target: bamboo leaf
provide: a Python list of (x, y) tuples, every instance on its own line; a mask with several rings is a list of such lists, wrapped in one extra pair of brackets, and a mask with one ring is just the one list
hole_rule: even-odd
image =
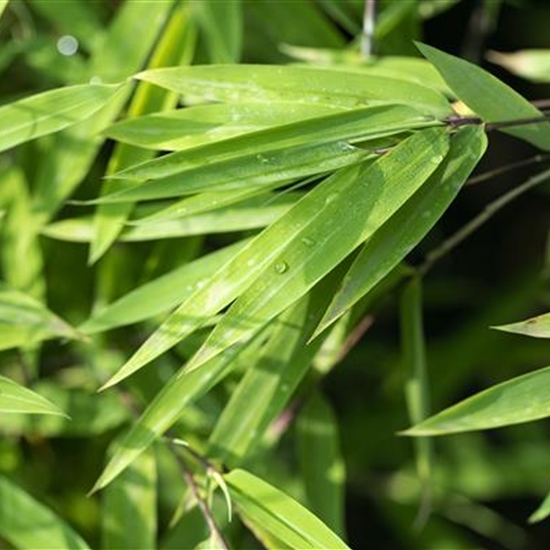
[(297, 549), (344, 549), (349, 547), (318, 518), (297, 502), (281, 491), (257, 477), (244, 470), (232, 470), (225, 478), (232, 497), (241, 512), (252, 525), (256, 524), (262, 529), (275, 536), (290, 548)]
[(403, 432), (403, 435), (418, 436), (443, 435), (461, 432), (489, 429), (522, 423), (543, 418), (550, 416), (550, 402), (547, 389), (550, 382), (550, 366), (493, 386), (458, 403)]
[(100, 198), (95, 203), (104, 203), (138, 201), (177, 197), (200, 192), (213, 192), (241, 190), (286, 183), (300, 178), (331, 171), (359, 162), (367, 157), (370, 151), (354, 147), (343, 141), (310, 145), (294, 146), (258, 154), (254, 153), (223, 161), (215, 162), (189, 169), (170, 177), (149, 181)]
[(355, 73), (314, 68), (270, 65), (242, 65), (218, 65), (168, 68), (141, 72), (135, 78), (153, 83), (183, 95), (185, 100), (217, 102), (237, 101), (241, 102), (254, 101), (270, 102), (281, 101), (315, 102), (354, 108), (360, 105), (370, 105), (378, 103), (399, 103), (412, 106), (424, 113), (439, 117), (443, 117), (450, 114), (450, 109), (445, 97), (434, 90), (412, 82), (373, 75), (359, 75)]
[(450, 151), (442, 163), (429, 179), (380, 229), (364, 246), (351, 267), (318, 328), (314, 334), (319, 334), (345, 313), (398, 265), (424, 237), (442, 215), (455, 197), (485, 151), (488, 142), (484, 133), (479, 127), (468, 127), (460, 130), (451, 138)]
[(22, 143), (66, 128), (88, 118), (97, 111), (103, 107), (122, 89), (120, 85), (85, 84), (67, 87), (37, 94), (4, 106), (0, 108), (0, 117), (2, 124), (0, 131), (0, 152)]
[(494, 51), (489, 51), (487, 55), (488, 59), (492, 62), (502, 66), (514, 74), (526, 79), (539, 83), (543, 83), (550, 82), (550, 50), (546, 49), (529, 49), (527, 50), (522, 50), (511, 53), (505, 53)]
[[(537, 117), (544, 118), (544, 114), (540, 111), (514, 90), (483, 69), (466, 61), (443, 52), (425, 44), (417, 43), (417, 47), (426, 58), (434, 64), (454, 92), (466, 105), (486, 122), (497, 122), (518, 119)], [(503, 131), (526, 141), (544, 150), (550, 150), (550, 123), (543, 122), (510, 128), (503, 128)]]
[(40, 395), (31, 390), (20, 385), (6, 377), (0, 376), (0, 412), (5, 413), (45, 414), (57, 415), (64, 416), (64, 413), (55, 405)]
[(525, 335), (537, 338), (550, 338), (550, 313), (546, 313), (520, 322), (509, 324), (491, 327), (497, 330)]
[(0, 536), (18, 549), (36, 550), (37, 548), (44, 549), (58, 550), (61, 548), (71, 550), (90, 549), (85, 541), (51, 510), (4, 476), (0, 476), (0, 516), (2, 520), (0, 524)]
[(94, 313), (78, 330), (88, 334), (109, 330), (113, 328), (139, 322), (165, 312), (183, 302), (209, 274), (216, 271), (244, 246), (245, 242), (238, 243), (202, 257), (188, 264), (182, 266), (135, 289), (104, 308)]
[(104, 131), (105, 135), (122, 142), (157, 150), (181, 150), (211, 143), (246, 133), (340, 112), (345, 109), (339, 107), (312, 103), (278, 102), (266, 103), (249, 102), (243, 103), (211, 104), (194, 106), (125, 119), (110, 126)]
[(529, 519), (529, 523), (536, 523), (542, 521), (547, 518), (550, 514), (550, 492), (543, 501), (535, 511), (530, 515)]
[(296, 427), (298, 439), (298, 455), (302, 477), (304, 481), (308, 507), (313, 512), (329, 527), (340, 536), (344, 536), (344, 512), (345, 466), (341, 455), (337, 422), (331, 407), (319, 393), (315, 393), (300, 412)]
[(238, 136), (219, 142), (169, 154), (118, 172), (117, 177), (144, 179), (156, 179), (170, 176), (208, 164), (244, 157), (246, 155), (261, 155), (255, 158), (257, 165), (265, 169), (269, 166), (269, 162), (262, 162), (263, 154), (285, 148), (320, 145), (333, 142), (346, 141), (352, 142), (378, 138), (420, 127), (439, 125), (433, 118), (425, 116), (407, 106), (383, 105), (326, 115)]
[(106, 488), (102, 503), (102, 548), (110, 548), (134, 550), (148, 550), (156, 547), (157, 515), (157, 500), (156, 496), (157, 473), (154, 449), (142, 454), (116, 481)]
[(0, 0), (0, 17), (1, 17), (8, 4), (8, 1), (10, 0)]
[(293, 303), (360, 244), (374, 233), (424, 182), (442, 160), (448, 149), (448, 137), (445, 129), (437, 128), (417, 132), (379, 160), (339, 171), (308, 194), (276, 222), (267, 228), (174, 312), (115, 375), (105, 386), (117, 383), (171, 348), (248, 288), (245, 295), (232, 307), (208, 340), (196, 360), (201, 363), (204, 358), (221, 352), (229, 341), (236, 341), (250, 334)]

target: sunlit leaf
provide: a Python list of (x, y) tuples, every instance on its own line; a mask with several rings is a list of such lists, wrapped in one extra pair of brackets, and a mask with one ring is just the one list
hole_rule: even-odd
[(440, 117), (450, 114), (449, 105), (445, 98), (434, 90), (412, 82), (385, 77), (370, 75), (359, 75), (355, 73), (303, 67), (267, 65), (219, 65), (169, 68), (140, 72), (135, 78), (153, 83), (181, 94), (188, 100), (217, 101), (221, 102), (234, 101), (261, 101), (265, 102), (278, 101), (316, 102), (347, 107), (354, 107), (379, 103), (400, 103), (409, 105), (425, 113)]
[(243, 470), (234, 470), (225, 476), (232, 498), (237, 506), (250, 523), (254, 524), (274, 535), (290, 548), (297, 549), (332, 549), (347, 548), (349, 547), (318, 518), (297, 502), (283, 492), (250, 473)]
[[(496, 122), (527, 118), (539, 117), (543, 120), (544, 114), (514, 90), (480, 67), (424, 44), (417, 43), (417, 47), (426, 58), (434, 64), (451, 88), (463, 102), (486, 122)], [(502, 131), (527, 141), (542, 149), (550, 150), (550, 122), (540, 122), (511, 128), (503, 128)]]
[[(265, 169), (271, 168), (269, 158), (275, 151), (288, 148), (291, 154), (291, 147), (305, 146), (310, 147), (330, 143), (345, 141), (353, 142), (373, 139), (399, 133), (414, 128), (439, 125), (434, 119), (406, 106), (386, 105), (364, 108), (316, 117), (235, 137), (219, 142), (169, 154), (145, 163), (121, 171), (117, 176), (142, 179), (156, 179), (166, 177), (208, 164), (255, 155), (255, 164)], [(277, 169), (282, 170), (286, 166), (280, 165)]]
[(40, 395), (31, 390), (20, 385), (6, 377), (0, 376), (0, 412), (5, 413), (45, 414), (59, 415), (64, 416), (64, 413), (55, 405)]
[(507, 332), (515, 333), (538, 338), (550, 338), (550, 313), (546, 313), (520, 322), (491, 327), (495, 329)]
[(350, 269), (316, 333), (320, 333), (336, 320), (389, 273), (421, 240), (441, 216), (455, 197), (485, 151), (487, 144), (486, 136), (480, 128), (469, 127), (459, 130), (452, 138), (449, 152), (442, 163), (429, 179), (380, 229), (364, 246)]
[(454, 405), (403, 432), (404, 435), (418, 436), (433, 435), (443, 435), (468, 431), (489, 429), (521, 423), (544, 418), (550, 415), (550, 401), (548, 397), (548, 385), (550, 381), (550, 366), (493, 386)]
[(111, 385), (128, 376), (180, 341), (246, 289), (246, 293), (229, 311), (208, 340), (196, 360), (196, 364), (226, 348), (229, 342), (235, 342), (254, 332), (269, 320), (288, 307), (373, 233), (421, 186), (442, 160), (448, 149), (448, 137), (445, 129), (437, 128), (419, 131), (377, 161), (342, 170), (326, 180), (309, 193), (283, 216), (265, 230), (189, 298), (136, 352), (106, 385)]
[(77, 550), (90, 548), (83, 539), (64, 522), (57, 514), (5, 477), (0, 475), (0, 518), (0, 536), (16, 548), (28, 550), (45, 549), (58, 550), (62, 548), (68, 550)]
[(19, 144), (53, 132), (57, 132), (89, 117), (104, 106), (122, 88), (118, 85), (85, 84), (48, 91), (11, 103), (0, 108), (0, 117), (2, 124), (0, 131), (0, 151), (8, 149)]

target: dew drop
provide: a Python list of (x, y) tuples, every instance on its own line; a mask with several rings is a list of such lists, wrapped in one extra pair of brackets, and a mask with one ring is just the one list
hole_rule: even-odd
[(310, 247), (314, 246), (315, 245), (315, 241), (312, 239), (308, 237), (304, 237), (300, 239), (302, 240), (301, 241), (305, 246)]
[(263, 164), (267, 164), (270, 162), (269, 159), (264, 156), (260, 154), (258, 154), (257, 156), (256, 154), (256, 159), (262, 163)]
[(279, 262), (275, 264), (274, 269), (278, 274), (283, 274), (288, 271), (289, 267), (287, 263), (285, 262)]
[(72, 56), (77, 52), (79, 44), (77, 39), (71, 35), (65, 35), (61, 36), (57, 42), (57, 48), (58, 52), (64, 56)]
[(438, 164), (443, 160), (443, 156), (441, 155), (436, 155), (430, 159), (430, 162), (434, 164)]

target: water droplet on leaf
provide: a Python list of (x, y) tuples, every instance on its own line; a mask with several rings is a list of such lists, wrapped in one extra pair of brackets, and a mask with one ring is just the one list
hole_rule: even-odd
[(277, 273), (279, 274), (283, 274), (288, 271), (289, 267), (287, 263), (283, 261), (284, 262), (279, 262), (275, 264), (274, 268)]

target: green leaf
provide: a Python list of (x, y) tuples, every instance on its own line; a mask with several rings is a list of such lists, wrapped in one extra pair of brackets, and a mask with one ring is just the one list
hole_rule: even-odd
[(491, 328), (507, 332), (515, 333), (538, 338), (550, 338), (550, 313), (546, 313), (520, 322), (492, 327)]
[(16, 548), (29, 550), (44, 549), (58, 550), (62, 548), (68, 550), (77, 550), (90, 548), (80, 536), (74, 531), (55, 513), (8, 479), (0, 475), (0, 518), (0, 536)]
[(8, 1), (10, 0), (0, 0), (0, 17), (1, 17), (4, 11), (8, 4)]
[(0, 341), (0, 350), (56, 337), (62, 338), (79, 339), (83, 336), (60, 318), (51, 312), (38, 301), (24, 293), (0, 284), (0, 325), (2, 332), (2, 337)]
[(91, 491), (98, 490), (106, 486), (122, 472), (138, 456), (176, 422), (189, 404), (206, 393), (232, 370), (246, 365), (257, 356), (260, 340), (254, 339), (241, 346), (235, 346), (210, 362), (200, 371), (189, 372), (183, 369), (174, 374), (148, 406), (143, 414), (122, 439), (116, 443), (112, 457)]
[(102, 547), (123, 550), (148, 550), (156, 547), (157, 517), (157, 470), (154, 450), (150, 448), (149, 452), (144, 453), (116, 480), (105, 491), (102, 502)]
[(544, 418), (550, 415), (550, 401), (548, 397), (548, 385), (550, 381), (550, 366), (542, 369), (520, 376), (494, 386), (462, 401), (403, 432), (403, 435), (417, 436), (442, 435), (469, 431), (489, 429), (521, 423)]
[(106, 129), (103, 134), (116, 140), (142, 147), (163, 150), (177, 150), (186, 149), (218, 141), (246, 133), (340, 112), (344, 108), (312, 103), (278, 102), (266, 103), (248, 102), (243, 104), (235, 103), (202, 105), (156, 113), (144, 116), (129, 118), (116, 123)]
[(130, 324), (139, 322), (170, 310), (187, 299), (190, 294), (194, 292), (200, 283), (212, 273), (216, 271), (232, 257), (245, 246), (246, 242), (240, 242), (202, 257), (188, 264), (182, 266), (137, 288), (96, 312), (78, 329), (85, 333), (91, 334)]
[(231, 191), (286, 183), (300, 178), (332, 171), (358, 162), (366, 158), (370, 152), (353, 146), (343, 141), (288, 147), (258, 154), (254, 153), (223, 161), (215, 162), (189, 169), (168, 178), (154, 180), (141, 184), (136, 184), (131, 187), (96, 200), (95, 203), (137, 201), (169, 198), (201, 192)]
[(317, 391), (307, 402), (306, 406), (300, 411), (296, 426), (298, 441), (298, 454), (301, 474), (304, 481), (308, 507), (313, 512), (329, 527), (337, 534), (344, 536), (345, 465), (341, 456), (337, 422), (330, 405)]
[(480, 127), (464, 127), (452, 136), (449, 153), (442, 163), (429, 179), (376, 233), (364, 246), (350, 269), (318, 328), (315, 334), (319, 334), (340, 317), (371, 290), (399, 264), (424, 237), (442, 215), (457, 194), (485, 151), (488, 140)]
[(408, 81), (372, 75), (360, 75), (352, 72), (336, 71), (306, 67), (267, 65), (242, 65), (218, 65), (168, 68), (141, 72), (135, 78), (153, 83), (181, 94), (186, 100), (215, 102), (282, 101), (312, 102), (355, 108), (362, 105), (371, 105), (382, 103), (405, 104), (436, 117), (443, 117), (452, 113), (445, 97), (432, 89)]
[(106, 385), (112, 385), (133, 373), (172, 347), (247, 289), (242, 298), (234, 304), (207, 341), (195, 363), (201, 362), (207, 357), (221, 352), (232, 341), (236, 341), (250, 334), (293, 303), (360, 244), (374, 233), (424, 182), (442, 160), (448, 149), (447, 129), (437, 128), (417, 132), (375, 162), (341, 170), (311, 191), (288, 212), (259, 235), (176, 310), (142, 346)]
[(297, 549), (344, 549), (349, 547), (318, 518), (305, 508), (286, 494), (259, 478), (243, 470), (234, 470), (225, 476), (232, 498), (247, 521), (274, 535), (290, 548)]
[(64, 416), (64, 413), (55, 405), (40, 395), (20, 385), (6, 377), (0, 376), (0, 412), (5, 413), (45, 414), (58, 415)]
[[(514, 90), (483, 69), (466, 61), (443, 52), (425, 44), (417, 43), (417, 47), (426, 58), (432, 62), (458, 97), (474, 112), (486, 122), (496, 122), (535, 117), (545, 117), (540, 111)], [(550, 123), (543, 122), (510, 128), (502, 128), (503, 131), (526, 141), (544, 150), (550, 150)]]
[(2, 124), (0, 131), (0, 152), (22, 143), (63, 129), (84, 120), (106, 105), (109, 100), (122, 89), (120, 85), (85, 84), (67, 87), (42, 93), (11, 103), (0, 108), (0, 117)]
[[(419, 131), (375, 162), (337, 173), (307, 195), (263, 234), (265, 239), (269, 230), (279, 237), (272, 261), (262, 271), (257, 278), (230, 308), (192, 360), (188, 368), (196, 368), (205, 360), (221, 352), (228, 346), (249, 336), (308, 291), (314, 284), (335, 267), (360, 244), (370, 238), (423, 184), (443, 159), (448, 150), (448, 136), (445, 129), (438, 128)], [(262, 253), (266, 259), (268, 247), (262, 247)], [(259, 244), (259, 237), (251, 246)]]
[(243, 33), (243, 14), (240, 0), (226, 0), (222, 2), (203, 2), (192, 4), (199, 23), (205, 36), (205, 40), (210, 59), (214, 63), (235, 63), (239, 61), (241, 52)]
[(517, 51), (512, 53), (505, 53), (494, 51), (489, 51), (487, 55), (488, 59), (492, 62), (502, 66), (514, 74), (523, 78), (539, 83), (543, 83), (550, 82), (550, 50), (546, 49), (529, 49)]
[(547, 518), (550, 514), (550, 492), (543, 501), (535, 511), (530, 515), (529, 519), (529, 523), (536, 523), (541, 521)]
[[(288, 148), (291, 154), (291, 147), (311, 146), (344, 141), (352, 142), (378, 138), (402, 132), (414, 128), (439, 125), (433, 118), (422, 115), (417, 111), (406, 106), (384, 105), (326, 115), (238, 136), (219, 142), (169, 154), (118, 172), (117, 177), (144, 179), (156, 179), (174, 175), (208, 164), (255, 155), (256, 165), (265, 170), (270, 166), (269, 156), (278, 150)], [(281, 170), (286, 167), (282, 165), (277, 169)]]

